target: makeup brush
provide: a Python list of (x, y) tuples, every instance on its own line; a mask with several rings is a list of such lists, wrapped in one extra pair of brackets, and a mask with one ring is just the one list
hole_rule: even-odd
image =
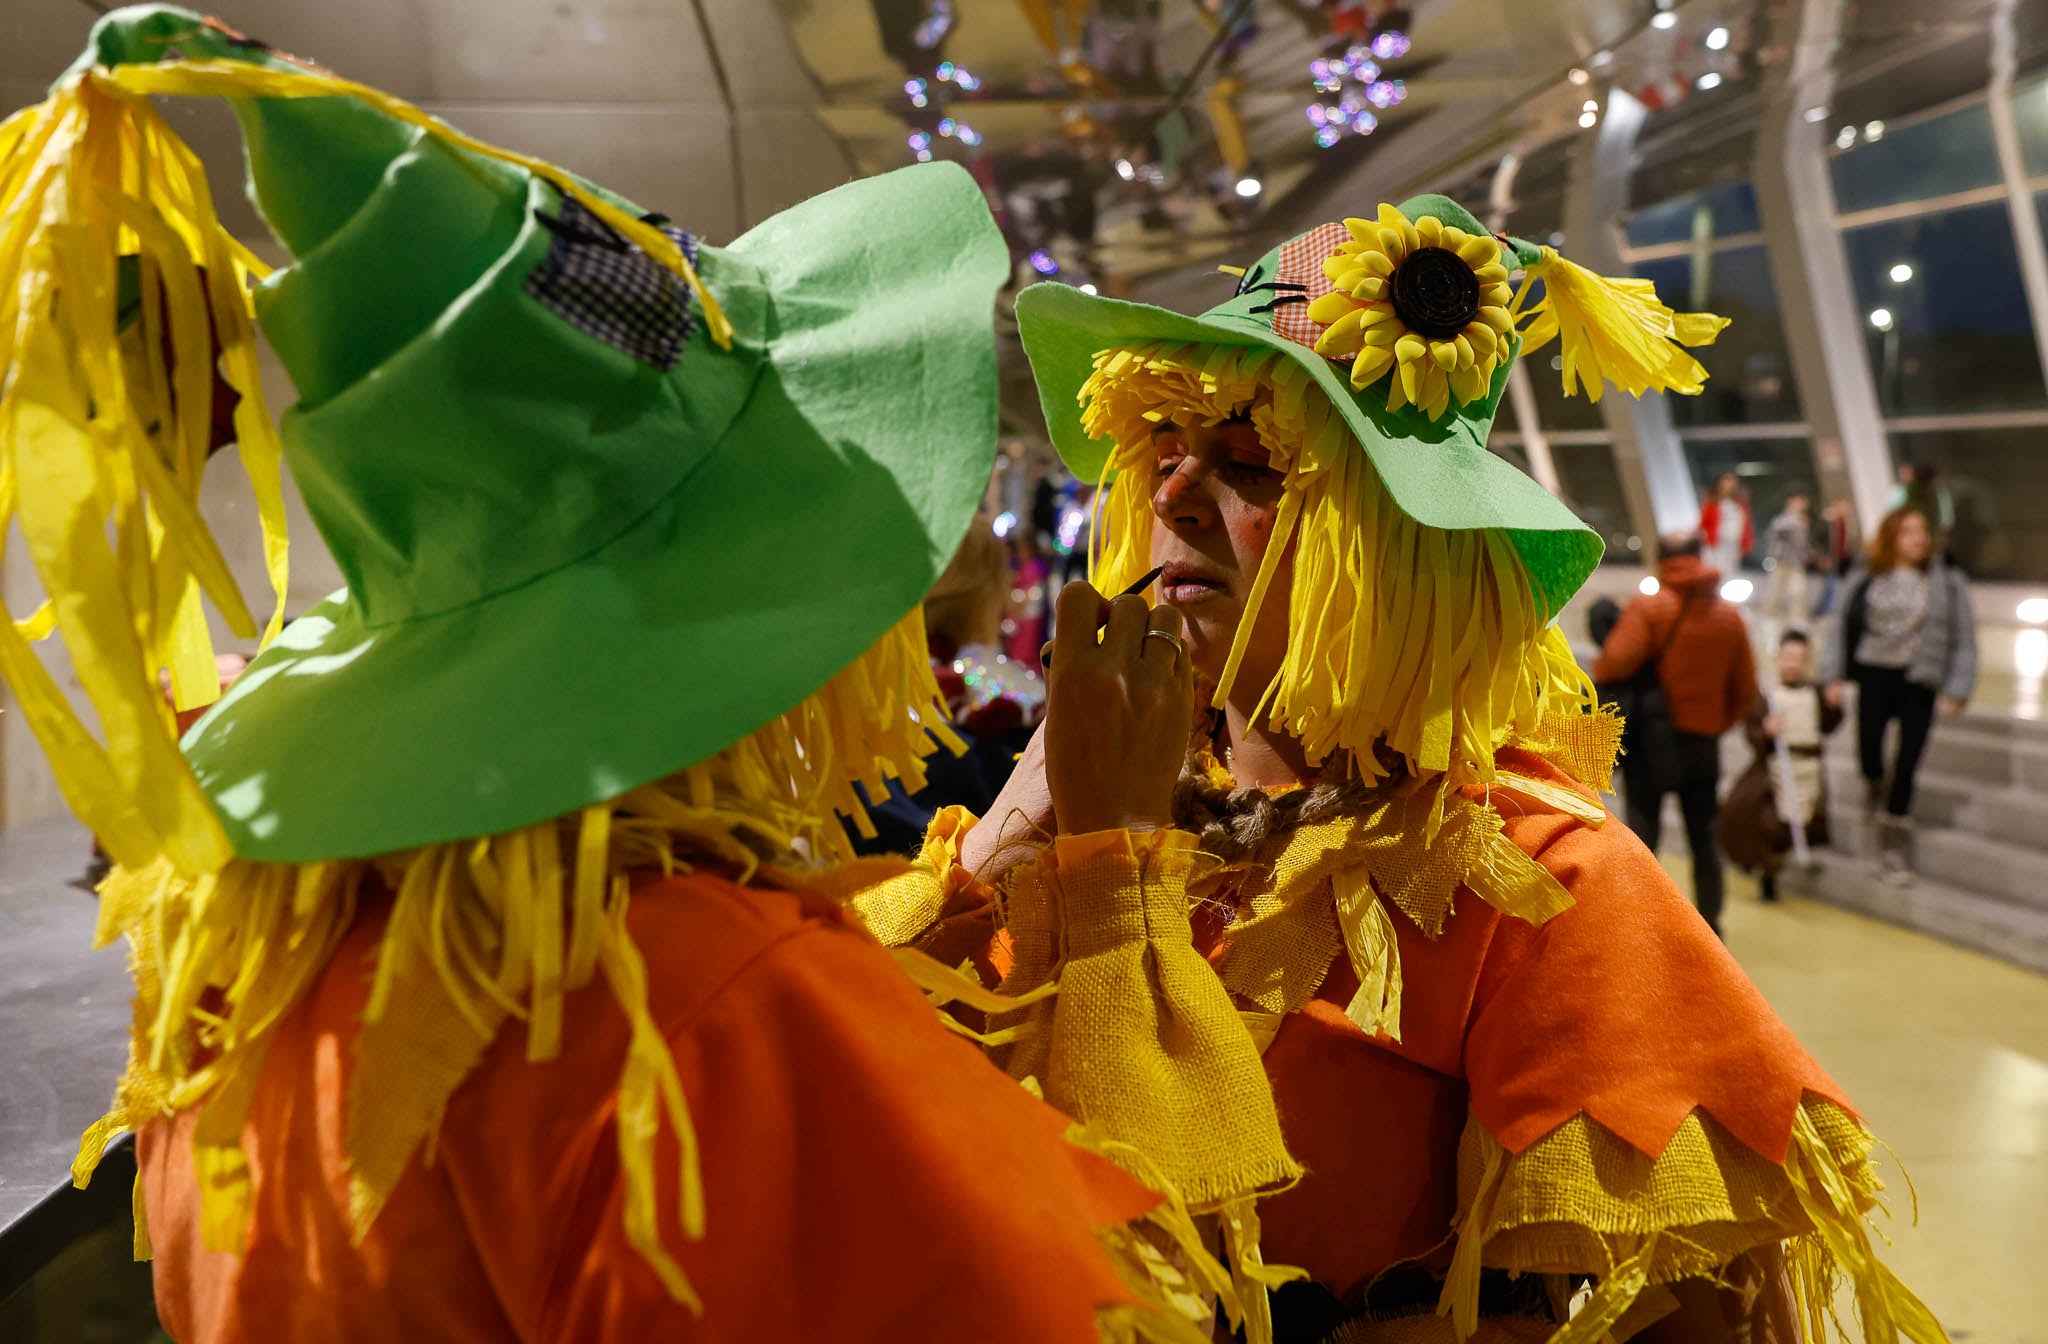
[[(1119, 597), (1139, 595), (1163, 574), (1164, 566), (1158, 566), (1115, 596)], [(1041, 665), (1043, 669), (1050, 669), (1053, 643), (1048, 642), (1041, 648)]]

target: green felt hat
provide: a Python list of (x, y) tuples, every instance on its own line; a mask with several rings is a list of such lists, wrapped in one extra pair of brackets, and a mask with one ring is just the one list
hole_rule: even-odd
[[(1006, 248), (970, 175), (942, 162), (851, 183), (783, 212), (721, 249), (651, 216), (688, 259), (731, 325), (729, 349), (709, 336), (709, 314), (671, 270), (540, 176), (345, 98), (236, 98), (255, 201), (294, 260), (258, 290), (257, 318), (301, 394), (280, 425), (292, 475), (348, 586), (291, 624), (184, 741), (190, 763), (241, 857), (291, 862), (370, 855), (527, 826), (609, 798), (712, 756), (812, 695), (915, 608), (964, 535), (992, 465), (997, 424), (992, 298), (1009, 271)], [(230, 59), (283, 69), (285, 58), (184, 10), (145, 5), (101, 19), (83, 65)]]
[[(1033, 368), (1051, 437), (1069, 468), (1084, 480), (1097, 480), (1114, 445), (1088, 436), (1078, 397), (1100, 351), (1145, 342), (1271, 347), (1305, 368), (1347, 422), (1397, 506), (1420, 524), (1445, 530), (1498, 529), (1509, 536), (1548, 615), (1554, 615), (1599, 564), (1603, 541), (1556, 498), (1485, 445), (1520, 339), (1504, 337), (1501, 358), (1483, 394), (1435, 419), (1413, 404), (1389, 411), (1389, 383), (1380, 379), (1357, 391), (1351, 386), (1349, 361), (1326, 358), (1313, 347), (1326, 325), (1309, 319), (1308, 310), (1335, 288), (1324, 261), (1355, 236), (1343, 222), (1315, 228), (1273, 249), (1244, 272), (1235, 294), (1196, 318), (1142, 303), (1099, 297), (1057, 282), (1034, 285), (1018, 296), (1017, 315), (1022, 341)], [(1432, 217), (1474, 239), (1490, 235), (1463, 207), (1440, 195), (1423, 195), (1398, 207), (1410, 222)], [(1539, 261), (1539, 248), (1516, 240), (1494, 240), (1502, 265), (1510, 271)]]

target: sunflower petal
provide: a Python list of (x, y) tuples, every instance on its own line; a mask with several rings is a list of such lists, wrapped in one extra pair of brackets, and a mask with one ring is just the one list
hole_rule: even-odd
[(1376, 276), (1367, 272), (1351, 286), (1350, 292), (1353, 298), (1369, 301), (1378, 300), (1385, 296), (1387, 282), (1384, 277)]
[(1497, 264), (1500, 256), (1499, 244), (1488, 235), (1466, 236), (1455, 249), (1458, 255), (1475, 269)]
[(1363, 309), (1351, 308), (1335, 321), (1318, 337), (1314, 347), (1317, 353), (1329, 357), (1339, 357), (1355, 353), (1361, 346), (1360, 327)]
[(1448, 341), (1437, 340), (1430, 342), (1429, 348), (1430, 357), (1439, 369), (1447, 372), (1457, 367), (1459, 360), (1455, 343)]
[(1353, 363), (1351, 373), (1351, 383), (1354, 389), (1362, 389), (1384, 376), (1396, 364), (1393, 353), (1390, 348), (1368, 346), (1360, 351)]
[(1427, 214), (1415, 222), (1415, 230), (1422, 247), (1432, 248), (1441, 246), (1444, 226), (1440, 218)]
[(1400, 235), (1403, 256), (1415, 250), (1420, 244), (1415, 225), (1395, 206), (1389, 203), (1381, 203), (1378, 212), (1378, 222), (1384, 228), (1391, 229)]
[(1359, 310), (1349, 295), (1339, 292), (1332, 292), (1324, 295), (1311, 302), (1307, 309), (1307, 315), (1311, 321), (1323, 325), (1335, 323), (1347, 313)]

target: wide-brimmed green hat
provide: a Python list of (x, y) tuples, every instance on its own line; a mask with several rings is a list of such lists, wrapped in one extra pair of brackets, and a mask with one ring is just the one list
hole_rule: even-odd
[[(1564, 504), (1485, 445), (1520, 339), (1512, 334), (1501, 337), (1501, 355), (1482, 394), (1435, 417), (1414, 404), (1388, 410), (1390, 384), (1383, 379), (1354, 390), (1348, 360), (1327, 358), (1313, 347), (1328, 324), (1310, 320), (1308, 310), (1337, 287), (1324, 262), (1366, 229), (1335, 222), (1306, 232), (1273, 249), (1244, 271), (1234, 294), (1196, 318), (1142, 303), (1096, 296), (1057, 282), (1034, 285), (1018, 296), (1017, 315), (1022, 341), (1034, 370), (1050, 435), (1068, 467), (1084, 480), (1098, 479), (1114, 445), (1088, 436), (1078, 398), (1100, 351), (1142, 343), (1193, 343), (1274, 348), (1306, 369), (1355, 433), (1395, 504), (1421, 525), (1442, 529), (1499, 529), (1511, 539), (1547, 612), (1554, 615), (1598, 565), (1604, 545)], [(1470, 239), (1484, 240), (1507, 271), (1538, 263), (1542, 250), (1517, 240), (1493, 238), (1463, 207), (1438, 194), (1403, 202), (1398, 211), (1410, 222), (1432, 217)], [(1477, 313), (1478, 289), (1436, 296)], [(1457, 282), (1455, 266), (1431, 280)], [(1470, 320), (1471, 312), (1457, 311), (1452, 329)]]
[[(960, 167), (935, 163), (849, 184), (782, 213), (720, 249), (599, 191), (676, 242), (730, 325), (729, 349), (676, 273), (540, 175), (344, 97), (236, 99), (256, 203), (294, 260), (257, 292), (256, 315), (302, 398), (280, 422), (293, 477), (349, 586), (291, 624), (184, 741), (187, 757), (241, 857), (296, 862), (374, 854), (526, 826), (612, 797), (709, 757), (803, 701), (912, 611), (958, 544), (992, 468), (997, 420), (992, 300), (1008, 269), (1006, 249), (976, 184)], [(280, 70), (297, 65), (185, 10), (149, 5), (106, 16), (82, 65), (234, 60)]]

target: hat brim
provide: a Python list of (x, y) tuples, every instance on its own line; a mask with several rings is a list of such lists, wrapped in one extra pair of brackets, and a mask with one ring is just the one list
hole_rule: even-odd
[(953, 554), (984, 491), (997, 440), (992, 298), (1008, 272), (1008, 255), (971, 177), (952, 165), (930, 165), (852, 183), (785, 211), (730, 246), (760, 269), (778, 324), (750, 399), (700, 465), (635, 524), (594, 553), (504, 593), (430, 617), (368, 627), (342, 592), (293, 623), (186, 738), (186, 753), (241, 857), (284, 863), (355, 857), (514, 829), (587, 806), (710, 757), (811, 695), (915, 607)]
[(1112, 445), (1090, 437), (1082, 425), (1079, 395), (1099, 351), (1140, 341), (1271, 347), (1307, 370), (1349, 424), (1397, 506), (1422, 525), (1448, 530), (1497, 529), (1509, 534), (1548, 613), (1554, 615), (1595, 569), (1604, 550), (1603, 542), (1558, 499), (1486, 446), (1486, 436), (1509, 370), (1502, 365), (1483, 415), (1455, 414), (1435, 423), (1413, 407), (1389, 414), (1371, 398), (1384, 398), (1384, 387), (1357, 395), (1340, 365), (1277, 333), (1255, 318), (1226, 313), (1192, 317), (1150, 305), (1088, 294), (1065, 284), (1042, 283), (1022, 291), (1016, 304), (1020, 335), (1036, 379), (1049, 432), (1066, 465), (1085, 481), (1099, 479)]

